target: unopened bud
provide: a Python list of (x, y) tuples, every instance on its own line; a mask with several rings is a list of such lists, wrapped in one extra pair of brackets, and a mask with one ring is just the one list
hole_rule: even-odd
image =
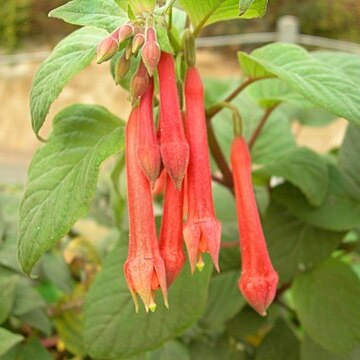
[(154, 73), (156, 69), (160, 59), (161, 54), (161, 50), (156, 38), (156, 33), (154, 28), (151, 27), (147, 29), (146, 34), (146, 40), (142, 50), (142, 57), (144, 64), (147, 69), (150, 76), (152, 76)]
[(145, 38), (143, 34), (139, 33), (135, 35), (132, 42), (132, 53), (135, 54), (138, 52), (143, 45), (145, 41)]
[(96, 59), (97, 63), (99, 64), (106, 61), (110, 59), (114, 56), (118, 49), (118, 44), (117, 40), (110, 36), (101, 41), (97, 48), (97, 52)]
[(139, 67), (132, 79), (130, 87), (130, 98), (132, 103), (134, 103), (140, 99), (145, 93), (148, 87), (149, 83), (149, 76), (147, 71), (143, 63), (141, 62), (140, 61)]
[(132, 45), (130, 42), (126, 47), (124, 52), (126, 59), (128, 59), (129, 60), (132, 56), (133, 55), (132, 50)]
[(131, 62), (130, 60), (126, 58), (125, 54), (123, 54), (117, 61), (115, 67), (115, 71), (114, 76), (115, 74), (115, 80), (116, 84), (119, 84), (120, 82), (125, 76), (128, 72), (130, 68)]
[(127, 23), (120, 27), (118, 31), (118, 39), (120, 45), (122, 43), (131, 37), (134, 33), (134, 27), (131, 23)]

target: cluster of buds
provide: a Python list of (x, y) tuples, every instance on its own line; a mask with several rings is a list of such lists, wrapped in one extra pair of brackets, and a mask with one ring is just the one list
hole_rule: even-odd
[(134, 104), (143, 96), (148, 86), (149, 78), (153, 76), (160, 60), (161, 50), (157, 40), (157, 34), (155, 28), (151, 26), (147, 26), (143, 28), (130, 22), (117, 29), (100, 43), (97, 48), (97, 63), (101, 63), (111, 59), (122, 48), (124, 48), (123, 54), (116, 60), (114, 71), (115, 79), (116, 83), (120, 83), (130, 69), (132, 56), (137, 56), (141, 51), (141, 60), (138, 69), (131, 82), (131, 100)]
[[(212, 199), (210, 166), (207, 139), (202, 83), (196, 69), (189, 68), (185, 83), (186, 112), (184, 117), (180, 105), (175, 69), (175, 61), (171, 54), (162, 51), (157, 57), (155, 32), (148, 31), (143, 48), (142, 61), (133, 79), (132, 98), (136, 97), (139, 101), (133, 103), (133, 109), (127, 124), (126, 137), (126, 158), (130, 239), (128, 257), (124, 267), (126, 281), (138, 310), (137, 295), (143, 301), (146, 311), (155, 311), (155, 291), (160, 288), (167, 307), (167, 291), (180, 272), (185, 262), (183, 238), (187, 249), (192, 272), (196, 269), (202, 270), (204, 263), (202, 257), (203, 252), (209, 252), (217, 270), (220, 244), (221, 226), (215, 216)], [(164, 208), (159, 238), (157, 239), (151, 192), (154, 188), (164, 188)], [(158, 76), (160, 102), (156, 129), (153, 109), (154, 89), (154, 73)]]

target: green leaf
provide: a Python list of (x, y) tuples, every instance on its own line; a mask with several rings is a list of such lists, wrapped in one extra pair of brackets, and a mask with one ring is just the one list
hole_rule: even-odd
[(47, 314), (46, 308), (37, 308), (35, 309), (22, 315), (18, 315), (17, 318), (22, 322), (20, 323), (26, 324), (31, 327), (39, 330), (47, 336), (51, 335), (52, 328), (52, 324)]
[(156, 4), (156, 0), (131, 0), (129, 3), (129, 7), (130, 5), (131, 9), (135, 15), (142, 15), (145, 13), (149, 13), (153, 12), (154, 9)]
[(81, 313), (77, 310), (69, 310), (58, 316), (54, 318), (56, 328), (58, 333), (60, 337), (64, 343), (66, 349), (72, 353), (78, 356), (85, 356), (86, 354), (83, 342), (83, 317)]
[(12, 314), (16, 316), (20, 316), (25, 314), (36, 309), (45, 308), (45, 302), (39, 294), (31, 284), (31, 282), (24, 278), (19, 278), (17, 282), (15, 297), (15, 300), (13, 305)]
[(281, 283), (285, 284), (291, 281), (293, 277), (308, 269), (313, 267), (316, 263), (325, 260), (334, 251), (341, 242), (345, 234), (342, 232), (333, 232), (316, 228), (306, 223), (294, 216), (284, 207), (273, 200), (264, 219), (263, 224), (266, 240), (273, 264), (279, 274)]
[(4, 356), (0, 357), (1, 360), (24, 360), (28, 359), (45, 360), (52, 360), (53, 358), (47, 350), (43, 347), (38, 338), (32, 337), (25, 343), (17, 345), (7, 352)]
[(105, 29), (110, 32), (121, 26), (123, 24), (128, 20), (127, 13), (118, 6), (114, 0), (73, 0), (53, 10), (49, 14), (50, 17), (58, 18), (63, 20), (67, 23), (84, 26), (92, 26)]
[(285, 82), (279, 79), (275, 78), (271, 78), (267, 79), (263, 79), (262, 81), (257, 81), (252, 84), (248, 87), (247, 91), (249, 95), (256, 99), (260, 106), (264, 108), (271, 108), (283, 102), (287, 102), (302, 108), (313, 108), (312, 103), (306, 99), (301, 95), (291, 89), (289, 85)]
[(352, 193), (356, 198), (360, 199), (360, 164), (359, 160), (360, 148), (360, 127), (350, 124), (347, 130), (345, 138), (339, 152), (339, 167), (343, 172), (346, 178), (352, 186)]
[(203, 27), (216, 22), (234, 19), (241, 17), (244, 18), (250, 18), (261, 17), (265, 14), (267, 6), (267, 0), (239, 0), (214, 0), (180, 0), (179, 2), (188, 14), (194, 27)]
[(48, 280), (52, 282), (57, 288), (67, 293), (71, 292), (72, 286), (72, 282), (70, 270), (66, 263), (62, 254), (60, 253), (45, 253), (42, 264), (44, 274)]
[(248, 359), (245, 351), (241, 346), (237, 347), (235, 343), (230, 341), (227, 337), (223, 336), (222, 337), (214, 339), (199, 338), (192, 342), (189, 347), (191, 354), (191, 359), (198, 360), (198, 359), (215, 360), (223, 359), (230, 360), (244, 360)]
[(42, 64), (35, 75), (32, 86), (30, 97), (30, 101), (32, 124), (33, 129), (37, 136), (43, 124), (52, 103), (59, 95), (69, 80), (90, 64), (95, 55), (98, 43), (108, 34), (105, 30), (93, 27), (85, 27), (74, 32), (60, 42), (55, 48), (53, 52)]
[(123, 125), (119, 119), (102, 107), (86, 105), (74, 105), (60, 112), (54, 119), (54, 128), (48, 143), (41, 149), (36, 152), (29, 169), (29, 179), (22, 202), (20, 212), (20, 225), (18, 247), (18, 255), (24, 271), (28, 274), (34, 265), (44, 252), (48, 250), (63, 236), (68, 232), (77, 219), (86, 214), (89, 208), (92, 197), (95, 191), (99, 168), (102, 162), (115, 153), (123, 149)]
[(360, 202), (350, 194), (348, 185), (341, 172), (333, 165), (329, 165), (329, 190), (323, 203), (319, 207), (315, 207), (309, 204), (307, 200), (301, 192), (295, 187), (288, 183), (278, 186), (272, 190), (272, 194), (275, 200), (279, 202), (283, 205), (293, 214), (302, 220), (319, 228), (335, 231), (342, 231), (349, 230), (360, 225)]
[(285, 81), (295, 90), (314, 104), (350, 121), (360, 125), (360, 87), (340, 69), (318, 60), (304, 49), (296, 45), (290, 44), (277, 43), (265, 46), (252, 52), (250, 55), (240, 52), (239, 59), (243, 69), (249, 76), (267, 76), (274, 75)]
[(148, 353), (144, 356), (144, 360), (167, 360), (171, 359), (182, 360), (191, 360), (189, 351), (185, 345), (179, 341), (172, 340), (167, 342), (160, 348), (155, 350)]
[[(264, 164), (276, 160), (285, 156), (290, 151), (296, 147), (295, 139), (291, 131), (290, 122), (280, 110), (276, 109), (269, 117), (256, 142), (252, 150), (252, 159), (255, 164)], [(244, 126), (244, 135), (248, 140), (263, 117), (264, 113), (258, 106), (255, 101), (244, 93), (233, 102), (241, 112)], [(222, 150), (228, 159), (230, 152), (230, 147), (233, 139), (232, 120), (232, 115), (229, 111), (223, 110), (212, 120), (213, 127)]]
[(1, 293), (0, 302), (0, 325), (7, 319), (10, 314), (15, 298), (16, 288), (18, 277), (9, 273), (5, 272), (0, 272), (0, 295)]
[(23, 340), (23, 336), (16, 334), (13, 333), (3, 328), (0, 328), (0, 356), (4, 354), (15, 345)]
[(319, 345), (315, 343), (306, 335), (301, 344), (301, 360), (358, 360), (360, 357), (360, 347), (354, 348), (356, 349), (350, 352), (351, 353), (341, 354), (331, 352), (323, 348)]
[[(189, 327), (200, 317), (204, 310), (212, 267), (207, 260), (204, 271), (191, 276), (188, 263), (184, 267), (182, 273), (169, 290), (169, 301), (170, 307), (168, 311), (163, 305), (159, 294), (157, 294), (157, 308), (154, 314), (146, 314), (142, 308), (139, 314), (135, 313), (133, 302), (123, 275), (122, 267), (126, 256), (126, 246), (119, 245), (109, 254), (102, 271), (97, 277), (86, 297), (85, 304), (84, 326), (85, 330), (85, 346), (91, 357), (100, 358), (115, 359), (128, 357), (158, 346), (167, 340), (173, 338)], [(142, 336), (134, 336), (139, 333)]]
[(237, 285), (240, 275), (240, 271), (230, 271), (213, 276), (211, 279), (208, 299), (205, 311), (200, 321), (201, 326), (205, 328), (215, 328), (219, 327), (234, 316), (245, 306), (246, 302), (243, 297), (242, 297)]
[(312, 52), (312, 55), (317, 59), (325, 63), (332, 65), (332, 66), (341, 70), (349, 77), (358, 83), (360, 80), (360, 56), (355, 54), (346, 53), (337, 51), (328, 51), (323, 50), (319, 51)]
[[(243, 341), (253, 337), (257, 337), (260, 333), (261, 329), (268, 321), (270, 317), (262, 317), (251, 308), (247, 305), (239, 314), (228, 322), (227, 328), (229, 335), (240, 341)], [(270, 309), (271, 314), (272, 309)]]
[(300, 189), (304, 194), (306, 196), (309, 203), (314, 206), (320, 206), (324, 200), (327, 194), (329, 181), (328, 170), (327, 164), (324, 158), (307, 148), (296, 148), (283, 157), (273, 162), (267, 164), (258, 172), (261, 174), (265, 174), (271, 176), (276, 176), (284, 178)]
[(300, 342), (288, 326), (284, 320), (280, 319), (276, 323), (274, 327), (270, 333), (266, 337), (259, 347), (256, 355), (255, 360), (299, 360), (299, 352)]
[(335, 352), (347, 352), (352, 350), (360, 344), (360, 282), (356, 275), (349, 266), (338, 260), (332, 259), (319, 265), (311, 271), (297, 277), (292, 287), (293, 300), (297, 314), (304, 329), (314, 342), (328, 350)]
[(157, 39), (159, 44), (162, 51), (172, 54), (174, 54), (174, 51), (171, 44), (168, 35), (166, 26), (160, 25), (156, 28), (157, 35)]

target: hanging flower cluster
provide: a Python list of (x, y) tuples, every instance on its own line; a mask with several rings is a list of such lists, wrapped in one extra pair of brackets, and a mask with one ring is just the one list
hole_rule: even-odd
[[(174, 282), (185, 262), (183, 239), (187, 250), (191, 271), (202, 270), (204, 266), (203, 253), (209, 253), (217, 271), (219, 271), (219, 256), (221, 237), (221, 224), (216, 218), (213, 204), (203, 85), (195, 63), (194, 51), (187, 54), (189, 59), (184, 81), (183, 94), (178, 88), (174, 56), (160, 49), (155, 28), (150, 26), (144, 30), (128, 22), (98, 45), (97, 58), (99, 63), (109, 59), (116, 53), (121, 45), (125, 44), (123, 54), (117, 61), (115, 67), (115, 78), (121, 79), (129, 71), (131, 57), (141, 51), (140, 63), (131, 80), (130, 93), (133, 108), (126, 127), (126, 163), (130, 238), (128, 256), (124, 268), (125, 277), (138, 312), (138, 295), (144, 304), (146, 311), (155, 311), (155, 294), (157, 289), (161, 290), (165, 306), (168, 306), (167, 294), (169, 286)], [(251, 158), (246, 144), (242, 136), (236, 136), (232, 147), (231, 156), (240, 234), (240, 243), (243, 266), (238, 288), (255, 310), (264, 316), (275, 295), (278, 277), (271, 264), (262, 230), (251, 181)], [(159, 237), (156, 233), (152, 196), (152, 190), (158, 193), (161, 187), (165, 188), (163, 215)], [(159, 104), (157, 120), (154, 115), (155, 83), (158, 84)], [(181, 108), (180, 100), (184, 96), (184, 113)]]

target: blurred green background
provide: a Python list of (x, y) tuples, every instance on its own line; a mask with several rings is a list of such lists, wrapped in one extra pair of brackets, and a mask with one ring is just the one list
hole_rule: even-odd
[[(318, 35), (336, 39), (360, 42), (360, 0), (269, 0), (269, 10), (265, 19), (250, 21), (236, 21), (210, 27), (205, 34), (233, 33), (259, 31), (274, 31), (276, 24), (276, 19), (282, 15), (294, 15), (300, 18), (302, 33)], [(26, 44), (24, 40), (42, 39), (46, 35), (48, 41), (54, 38), (54, 42), (65, 33), (71, 30), (71, 27), (57, 20), (47, 18), (47, 13), (52, 9), (67, 2), (67, 0), (2, 0), (1, 4), (0, 31), (0, 43), (3, 50), (11, 51)]]

